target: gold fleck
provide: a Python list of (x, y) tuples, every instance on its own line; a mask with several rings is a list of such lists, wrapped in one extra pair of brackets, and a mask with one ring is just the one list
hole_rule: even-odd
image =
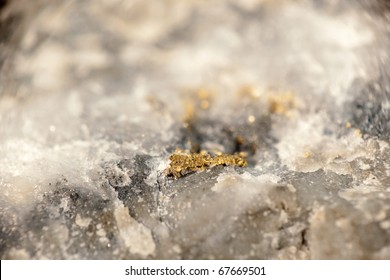
[(197, 95), (200, 100), (207, 100), (211, 98), (211, 96), (210, 92), (204, 89), (200, 89), (199, 91), (198, 89)]
[(201, 100), (200, 105), (200, 107), (204, 110), (208, 109), (210, 105), (209, 101), (205, 100)]
[(241, 97), (248, 97), (254, 99), (258, 99), (260, 96), (261, 95), (259, 90), (254, 87), (250, 85), (244, 85), (246, 86), (242, 86), (238, 91), (238, 95)]
[(247, 162), (245, 158), (241, 155), (237, 154), (219, 154), (213, 157), (205, 151), (201, 151), (200, 153), (190, 153), (189, 151), (185, 151), (177, 149), (174, 153), (170, 155), (170, 165), (166, 171), (166, 175), (173, 176), (177, 178), (181, 177), (187, 173), (197, 171), (202, 171), (206, 169), (211, 167), (220, 165), (227, 166), (237, 166), (242, 167), (247, 166)]
[(256, 119), (255, 116), (251, 115), (247, 117), (249, 118), (247, 119), (249, 123), (254, 123)]
[(199, 89), (197, 90), (188, 92), (184, 100), (184, 106), (185, 112), (183, 120), (184, 123), (190, 123), (196, 119), (198, 114), (200, 110), (207, 110), (211, 107), (213, 99), (213, 95), (212, 92), (204, 89)]
[(294, 96), (291, 92), (285, 92), (287, 93), (275, 94), (271, 94), (268, 99), (269, 103), (269, 109), (270, 113), (278, 114), (288, 116), (288, 112), (292, 109), (296, 107), (296, 100)]
[(361, 138), (362, 137), (362, 133), (360, 129), (355, 129), (354, 133), (356, 137)]
[(309, 152), (307, 151), (305, 152), (303, 157), (305, 158), (309, 158), (313, 155)]
[(236, 136), (235, 140), (237, 145), (239, 145), (239, 146), (244, 144), (245, 140), (241, 135), (237, 135), (239, 136)]
[(194, 105), (191, 101), (187, 100), (186, 99), (184, 105), (185, 109), (184, 122), (186, 124), (190, 123), (194, 118), (195, 116), (195, 109)]
[(349, 122), (348, 121), (345, 125), (346, 128), (351, 128), (352, 126), (353, 125)]

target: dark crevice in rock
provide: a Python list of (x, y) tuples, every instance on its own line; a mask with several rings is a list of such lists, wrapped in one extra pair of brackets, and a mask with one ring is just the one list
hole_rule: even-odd
[(22, 232), (22, 228), (14, 226), (17, 224), (10, 215), (6, 215), (4, 211), (0, 207), (0, 257), (1, 259), (5, 259), (6, 252), (11, 248), (15, 247), (17, 248), (21, 245), (21, 241), (23, 237)]
[(216, 151), (228, 154), (245, 153), (248, 157), (248, 162), (252, 164), (251, 159), (256, 153), (260, 149), (270, 148), (275, 143), (275, 139), (270, 136), (271, 124), (270, 116), (262, 116), (256, 120), (254, 124), (227, 124), (223, 122), (206, 118), (202, 118), (191, 121), (186, 126), (181, 129), (181, 139), (178, 147), (196, 153), (204, 150), (214, 154)]
[(118, 199), (122, 201), (125, 207), (127, 207), (131, 216), (138, 221), (149, 226), (154, 223), (153, 220), (152, 214), (156, 212), (157, 207), (158, 187), (156, 181), (156, 185), (151, 186), (145, 182), (150, 174), (151, 170), (147, 163), (152, 157), (148, 155), (136, 155), (134, 159), (131, 160), (127, 159), (122, 160), (112, 166), (106, 168), (106, 176), (110, 186), (114, 189), (118, 196)]
[(348, 104), (347, 103), (348, 109), (346, 110), (353, 126), (359, 128), (364, 134), (384, 140), (389, 140), (390, 136), (390, 96), (389, 77), (381, 76), (380, 78), (364, 85), (355, 84), (351, 91), (356, 95), (355, 100)]
[[(60, 181), (55, 184), (54, 190), (45, 194), (41, 202), (37, 203), (25, 218), (24, 228), (30, 234), (25, 237), (22, 243), (32, 258), (40, 258), (41, 255), (51, 255), (51, 259), (62, 259), (66, 258), (67, 254), (78, 255), (83, 258), (112, 258), (112, 253), (110, 247), (117, 243), (117, 236), (114, 216), (111, 210), (112, 206), (110, 201), (104, 198), (99, 195), (81, 188), (66, 186), (66, 182)], [(51, 245), (42, 247), (36, 246), (38, 250), (30, 245), (41, 243)]]
[(6, 6), (9, 1), (7, 0), (0, 0), (0, 10)]

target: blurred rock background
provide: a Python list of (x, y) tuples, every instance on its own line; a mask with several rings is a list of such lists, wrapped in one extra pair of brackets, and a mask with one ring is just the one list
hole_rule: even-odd
[[(390, 259), (390, 200), (389, 97), (390, 93), (389, 52), (390, 9), (388, 1), (255, 0), (175, 1), (108, 0), (48, 1), (0, 0), (0, 256), (4, 259)], [(214, 153), (245, 153), (248, 167), (218, 166), (175, 179), (166, 176), (170, 156), (177, 148)]]

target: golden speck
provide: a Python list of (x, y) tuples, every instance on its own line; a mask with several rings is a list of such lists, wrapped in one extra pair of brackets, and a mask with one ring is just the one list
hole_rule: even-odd
[(211, 98), (211, 96), (210, 92), (204, 89), (200, 89), (199, 91), (198, 89), (197, 95), (200, 100), (206, 100)]
[(248, 152), (239, 152), (238, 155), (244, 158), (248, 157)]
[(208, 110), (212, 106), (213, 100), (213, 93), (210, 91), (203, 89), (199, 89), (195, 91), (193, 91), (187, 92), (183, 101), (184, 109), (185, 114), (183, 119), (184, 123), (190, 123), (195, 120), (200, 110)]
[(244, 144), (245, 140), (241, 135), (237, 135), (239, 136), (236, 136), (235, 140), (237, 145), (241, 145)]
[(305, 152), (303, 157), (306, 158), (306, 159), (311, 157), (313, 155), (309, 152), (307, 151)]
[(290, 92), (285, 92), (287, 93), (275, 94), (271, 94), (269, 97), (269, 111), (276, 114), (283, 115), (287, 116), (290, 110), (296, 107), (296, 100), (294, 95)]
[(360, 129), (355, 129), (354, 133), (356, 137), (361, 138), (362, 137), (362, 133)]
[(352, 126), (353, 125), (349, 122), (348, 121), (345, 125), (346, 128), (351, 128)]
[(212, 100), (212, 93), (209, 91), (205, 89), (199, 89), (197, 92), (197, 96), (199, 104), (199, 107), (204, 110), (210, 109), (208, 108), (210, 107)]
[(260, 91), (254, 87), (250, 85), (245, 85), (247, 86), (242, 86), (238, 91), (238, 95), (241, 97), (248, 97), (254, 99), (258, 99), (261, 95)]
[(249, 123), (254, 123), (256, 119), (255, 116), (251, 115), (247, 117), (249, 118), (247, 119)]
[(205, 100), (201, 100), (200, 105), (200, 107), (204, 110), (208, 109), (210, 105), (209, 101)]
[(184, 106), (185, 108), (185, 114), (183, 120), (184, 118), (184, 123), (188, 123), (191, 122), (192, 118), (193, 120), (195, 116), (195, 108), (193, 103), (188, 100), (185, 100)]

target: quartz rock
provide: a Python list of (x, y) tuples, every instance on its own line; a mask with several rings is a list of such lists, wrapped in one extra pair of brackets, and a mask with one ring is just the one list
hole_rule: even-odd
[[(1, 33), (0, 57), (0, 258), (5, 259), (390, 259), (390, 191), (389, 100), (390, 96), (389, 49), (389, 10), (384, 1), (270, 1), (266, 0), (226, 1), (163, 1), (128, 0), (124, 1), (32, 1), (15, 0), (0, 8)], [(245, 158), (247, 165), (216, 164), (187, 168), (183, 176), (169, 176), (170, 156), (178, 148), (190, 154), (206, 152), (211, 155), (232, 155)]]

